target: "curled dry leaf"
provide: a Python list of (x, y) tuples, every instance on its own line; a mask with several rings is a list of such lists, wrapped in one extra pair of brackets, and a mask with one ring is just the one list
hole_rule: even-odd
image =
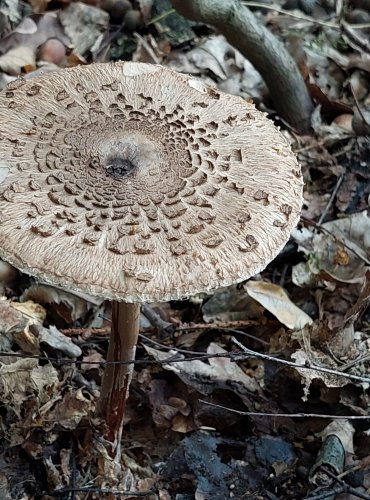
[(293, 237), (299, 245), (299, 249), (307, 255), (307, 263), (300, 263), (293, 267), (292, 278), (294, 283), (299, 286), (304, 286), (318, 280), (345, 283), (364, 283), (366, 263), (370, 258), (370, 219), (365, 211), (360, 213), (326, 223), (322, 225), (324, 232), (316, 232), (306, 229), (302, 232), (294, 229)]
[(34, 327), (41, 326), (46, 317), (46, 310), (40, 305), (32, 301), (27, 301), (22, 303), (14, 302), (10, 302), (10, 307), (20, 313), (23, 318), (23, 322), (20, 323), (17, 328), (13, 329), (12, 334), (13, 339), (22, 350), (28, 353), (39, 354), (39, 339), (32, 329)]
[(5, 352), (10, 350), (14, 339), (14, 332), (23, 332), (27, 325), (27, 321), (25, 317), (19, 312), (12, 308), (9, 301), (5, 297), (0, 299), (0, 315), (1, 319), (0, 324), (0, 350)]
[(302, 310), (295, 305), (289, 298), (287, 294), (282, 287), (274, 284), (260, 281), (250, 281), (244, 285), (244, 288), (252, 298), (261, 304), (267, 310), (275, 316), (279, 321), (290, 329), (295, 330), (301, 329), (307, 325), (312, 324), (312, 319)]
[(46, 317), (46, 311), (40, 304), (36, 303), (31, 300), (28, 300), (24, 302), (11, 302), (10, 305), (12, 308), (22, 313), (23, 316), (27, 318), (33, 323), (43, 323)]
[(39, 342), (45, 343), (50, 347), (57, 350), (62, 352), (68, 356), (73, 357), (78, 357), (82, 355), (82, 351), (78, 346), (74, 344), (70, 338), (62, 334), (56, 327), (52, 325), (48, 328), (43, 327), (40, 325), (36, 325), (31, 329), (37, 333)]
[(89, 51), (94, 54), (99, 50), (104, 36), (108, 28), (109, 22), (109, 14), (93, 6), (84, 4), (79, 2), (76, 2), (71, 4), (59, 14), (60, 21), (72, 43), (75, 52), (82, 55)]
[[(295, 368), (301, 376), (302, 378), (301, 382), (304, 386), (303, 390), (304, 394), (302, 397), (302, 401), (307, 401), (311, 384), (315, 380), (322, 380), (326, 387), (344, 387), (349, 382), (345, 378), (330, 374), (317, 371), (307, 368)], [(326, 363), (320, 364), (326, 368), (336, 368), (330, 365), (330, 359), (322, 353), (311, 351), (310, 356), (303, 349), (299, 349), (290, 356), (297, 364), (302, 365), (307, 364), (311, 366), (316, 362), (319, 367), (320, 365), (317, 361), (325, 357)]]
[[(19, 5), (19, 1), (17, 0), (2, 0), (0, 8), (0, 11), (1, 15), (8, 19), (9, 21), (13, 23), (18, 22), (20, 18)], [(0, 33), (1, 36), (3, 34), (1, 33)]]
[(27, 323), (23, 315), (12, 306), (11, 302), (4, 297), (0, 298), (0, 315), (1, 319), (0, 326), (0, 332), (1, 336), (5, 335), (17, 329), (23, 329)]
[[(169, 364), (164, 363), (162, 368), (175, 372), (184, 383), (194, 388), (202, 394), (207, 395), (220, 388), (231, 390), (242, 397), (246, 391), (255, 392), (259, 391), (260, 387), (257, 381), (247, 375), (238, 365), (227, 358), (210, 358), (209, 364), (199, 360), (195, 360), (183, 362), (177, 362)], [(176, 354), (177, 351), (163, 352), (145, 345), (146, 351), (158, 361), (163, 361)], [(227, 353), (225, 350), (211, 342), (207, 350), (208, 354)], [(178, 355), (179, 359), (183, 359), (183, 356)]]
[[(68, 292), (48, 285), (37, 285), (35, 284), (28, 288), (23, 294), (21, 298), (24, 300), (31, 299), (42, 304), (47, 304), (52, 306), (60, 317), (67, 323), (71, 323), (83, 317), (89, 310), (92, 306), (90, 303), (74, 294)], [(100, 299), (98, 303), (103, 302)]]
[(53, 422), (54, 426), (56, 422), (65, 429), (75, 429), (83, 417), (87, 416), (93, 409), (92, 401), (84, 396), (82, 389), (68, 391), (65, 394), (62, 401), (58, 402), (53, 410), (48, 415), (48, 421)]
[(2, 365), (0, 368), (0, 391), (2, 404), (11, 409), (20, 417), (20, 412), (22, 404), (28, 399), (36, 396), (40, 405), (48, 401), (49, 397), (49, 390), (58, 385), (58, 377), (56, 369), (51, 365), (38, 366), (38, 360), (34, 359), (21, 359), (8, 365)]

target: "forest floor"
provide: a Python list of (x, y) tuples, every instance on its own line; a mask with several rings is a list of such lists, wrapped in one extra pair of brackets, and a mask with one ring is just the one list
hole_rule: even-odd
[(121, 59), (161, 64), (194, 75), (222, 90), (251, 100), (282, 128), (302, 166), (305, 184), (302, 218), (287, 245), (267, 269), (247, 282), (183, 301), (150, 304), (161, 319), (154, 323), (141, 314), (137, 361), (127, 409), (122, 446), (123, 477), (118, 484), (105, 476), (105, 450), (94, 431), (93, 412), (98, 396), (110, 328), (110, 303), (37, 283), (2, 262), (0, 268), (0, 498), (21, 500), (131, 498), (191, 500), (239, 498), (252, 499), (370, 499), (370, 269), (370, 144), (369, 140), (370, 92), (370, 4), (364, 0), (310, 2), (302, 0), (250, 6), (259, 20), (281, 39), (298, 63), (315, 105), (310, 133), (300, 135), (274, 112), (265, 83), (249, 62), (210, 27), (186, 20), (173, 11), (168, 0), (133, 0), (129, 14), (127, 0), (106, 0), (83, 3), (50, 0), (0, 1), (0, 88), (24, 73), (27, 79), (63, 67)]

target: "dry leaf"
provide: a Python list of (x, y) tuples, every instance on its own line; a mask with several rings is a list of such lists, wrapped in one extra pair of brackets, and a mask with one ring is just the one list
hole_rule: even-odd
[(36, 396), (40, 405), (46, 402), (49, 398), (49, 389), (58, 385), (58, 377), (56, 369), (51, 365), (38, 366), (38, 360), (34, 359), (21, 359), (8, 365), (2, 365), (0, 368), (0, 391), (2, 404), (12, 409), (20, 418), (20, 411), (22, 404), (28, 399)]
[(76, 2), (71, 4), (59, 14), (59, 19), (72, 43), (75, 52), (83, 57), (89, 50), (93, 55), (99, 50), (104, 36), (107, 31), (109, 24), (109, 14), (106, 12), (93, 6), (84, 4), (80, 2)]
[[(41, 304), (47, 304), (52, 305), (54, 309), (63, 320), (67, 323), (71, 323), (81, 318), (91, 309), (92, 305), (85, 300), (73, 294), (58, 288), (47, 285), (39, 285), (35, 284), (28, 288), (21, 297), (21, 300), (33, 300)], [(100, 299), (99, 303), (103, 303), (103, 299)]]
[(12, 49), (24, 46), (33, 50), (36, 54), (37, 49), (50, 38), (57, 38), (68, 47), (70, 41), (64, 32), (58, 20), (56, 12), (47, 12), (34, 20), (29, 17), (24, 18), (20, 24), (7, 36), (0, 40), (0, 52), (5, 53)]
[(293, 267), (292, 276), (293, 282), (300, 287), (313, 282), (319, 278), (326, 281), (345, 283), (364, 283), (366, 260), (370, 260), (370, 220), (366, 211), (356, 214), (329, 222), (322, 225), (325, 232), (316, 232), (306, 229), (302, 231), (296, 229), (292, 235), (299, 245), (299, 249), (307, 255), (307, 262), (299, 264)]
[(303, 329), (306, 325), (312, 324), (312, 319), (303, 311), (294, 304), (289, 298), (286, 292), (280, 286), (270, 283), (259, 281), (250, 281), (244, 285), (244, 288), (252, 298), (261, 304), (267, 310), (275, 316), (279, 321), (290, 329), (295, 330)]
[(7, 18), (8, 18), (10, 22), (14, 23), (19, 21), (20, 17), (19, 6), (19, 4), (18, 0), (2, 0), (1, 3), (0, 9), (0, 13)]
[(42, 306), (31, 301), (27, 301), (22, 303), (16, 302), (10, 302), (9, 307), (17, 312), (22, 320), (11, 331), (13, 339), (22, 350), (28, 353), (32, 353), (34, 354), (39, 353), (39, 340), (30, 329), (33, 325), (42, 324), (46, 316), (46, 311)]
[[(322, 372), (307, 368), (297, 368), (296, 369), (302, 378), (302, 384), (304, 384), (302, 400), (307, 401), (310, 387), (313, 381), (318, 379), (322, 380), (326, 387), (344, 387), (349, 382), (343, 377)], [(314, 365), (313, 360), (317, 361), (320, 357), (319, 353), (311, 351), (311, 359), (304, 350), (300, 349), (293, 353), (291, 357), (297, 364), (302, 365), (306, 364), (310, 366)], [(336, 368), (328, 365), (329, 364), (324, 364), (324, 368), (331, 368), (335, 369)]]
[(70, 338), (62, 334), (56, 327), (52, 325), (48, 328), (43, 327), (39, 325), (35, 325), (31, 330), (37, 332), (39, 342), (45, 343), (54, 349), (58, 350), (71, 357), (78, 357), (82, 355), (82, 351), (78, 346), (74, 344)]
[(55, 407), (48, 416), (48, 420), (57, 423), (65, 429), (69, 429), (71, 430), (75, 429), (83, 417), (87, 416), (93, 410), (93, 405), (92, 401), (86, 398), (83, 394), (81, 389), (70, 391), (65, 394), (62, 401), (57, 403)]
[(46, 317), (46, 311), (40, 304), (36, 303), (30, 300), (23, 302), (11, 302), (10, 305), (12, 308), (22, 313), (23, 316), (29, 319), (33, 323), (43, 323)]
[[(193, 387), (202, 394), (206, 395), (211, 393), (218, 388), (229, 389), (242, 396), (245, 391), (255, 392), (260, 390), (260, 387), (256, 380), (250, 377), (235, 363), (228, 358), (210, 358), (210, 365), (200, 360), (196, 360), (181, 362), (176, 362), (169, 364), (164, 363), (162, 368), (175, 372), (184, 383)], [(145, 345), (147, 352), (159, 361), (163, 361), (176, 354), (175, 350), (168, 352), (163, 352)], [(228, 352), (223, 349), (212, 342), (207, 351), (210, 354)], [(185, 357), (178, 355), (180, 359)]]
[(253, 318), (259, 318), (263, 313), (263, 308), (252, 299), (249, 296), (243, 289), (239, 289), (236, 285), (217, 289), (211, 298), (202, 305), (203, 318), (206, 323), (221, 321), (229, 322), (233, 321), (246, 320)]

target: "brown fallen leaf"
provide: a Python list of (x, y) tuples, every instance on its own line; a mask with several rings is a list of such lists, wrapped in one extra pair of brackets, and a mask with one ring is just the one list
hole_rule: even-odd
[(70, 338), (62, 334), (56, 327), (52, 325), (48, 328), (46, 328), (40, 325), (35, 325), (30, 328), (33, 332), (37, 333), (38, 341), (48, 345), (50, 347), (63, 353), (68, 356), (73, 357), (78, 357), (82, 355), (81, 348), (74, 344)]
[[(28, 288), (21, 297), (21, 300), (32, 300), (40, 304), (48, 304), (57, 315), (67, 323), (71, 323), (81, 318), (89, 311), (92, 306), (92, 304), (81, 298), (76, 295), (50, 285), (36, 284)], [(102, 303), (101, 299), (98, 303)]]
[(72, 430), (76, 428), (80, 421), (91, 412), (93, 408), (93, 404), (91, 400), (86, 398), (83, 394), (82, 389), (75, 390), (71, 390), (65, 393), (63, 400), (57, 403), (54, 408), (47, 416), (47, 420), (52, 427), (56, 425), (63, 427), (63, 428)]
[(276, 317), (279, 321), (290, 329), (295, 330), (301, 329), (307, 325), (312, 324), (312, 319), (302, 310), (293, 303), (289, 298), (287, 294), (282, 287), (271, 283), (260, 281), (254, 281), (250, 280), (242, 287), (247, 291), (250, 296)]
[(8, 365), (2, 365), (0, 368), (0, 391), (2, 404), (13, 411), (20, 417), (22, 404), (27, 400), (36, 396), (40, 405), (46, 402), (49, 398), (48, 388), (55, 387), (59, 384), (57, 372), (53, 366), (48, 364), (43, 366), (38, 366), (38, 360), (34, 359), (20, 359)]
[[(162, 368), (175, 372), (180, 379), (186, 384), (196, 389), (202, 394), (207, 395), (220, 388), (231, 390), (242, 397), (245, 392), (260, 392), (260, 387), (257, 381), (245, 373), (237, 364), (232, 362), (229, 358), (210, 358), (209, 364), (200, 360), (195, 360), (183, 362), (176, 362), (169, 364), (164, 363)], [(158, 361), (163, 361), (177, 353), (174, 349), (168, 352), (163, 352), (145, 345), (145, 350)], [(223, 353), (228, 352), (212, 342), (206, 352), (210, 354)], [(178, 354), (179, 358), (183, 357)]]

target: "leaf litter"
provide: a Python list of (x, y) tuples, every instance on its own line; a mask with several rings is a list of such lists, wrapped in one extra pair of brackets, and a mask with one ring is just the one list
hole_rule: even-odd
[[(172, 12), (169, 0), (62, 2), (32, 0), (28, 3), (4, 0), (0, 6), (0, 88), (21, 75), (27, 78), (74, 65), (121, 59), (163, 64), (197, 76), (227, 92), (252, 100), (278, 123), (297, 154), (305, 176), (305, 202), (301, 221), (287, 246), (263, 273), (243, 284), (181, 302), (151, 305), (164, 323), (175, 325), (169, 337), (142, 315), (140, 340), (132, 390), (128, 403), (122, 460), (125, 472), (118, 482), (97, 430), (103, 424), (94, 417), (110, 327), (110, 304), (38, 283), (2, 262), (0, 268), (0, 384), (2, 435), (0, 439), (0, 497), (5, 499), (112, 498), (110, 492), (129, 490), (152, 499), (305, 498), (340, 493), (370, 499), (369, 421), (350, 419), (369, 415), (370, 376), (369, 247), (370, 151), (366, 126), (357, 125), (370, 110), (370, 59), (367, 41), (369, 27), (355, 27), (356, 9), (366, 20), (366, 2), (315, 3), (304, 1), (251, 7), (258, 18), (284, 42), (298, 63), (315, 104), (311, 134), (298, 135), (275, 116), (264, 81), (251, 64), (222, 37), (206, 26), (193, 23)], [(279, 359), (300, 365), (278, 364)]]

